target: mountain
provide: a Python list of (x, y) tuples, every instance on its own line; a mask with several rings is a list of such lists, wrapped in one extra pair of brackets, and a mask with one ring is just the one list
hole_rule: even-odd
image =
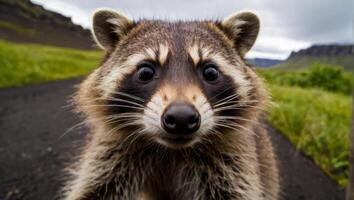
[(248, 63), (257, 67), (268, 67), (273, 66), (282, 62), (283, 60), (274, 59), (260, 58), (254, 58), (252, 59), (247, 59), (247, 61)]
[(34, 4), (29, 0), (0, 0), (0, 39), (3, 39), (16, 42), (31, 43), (36, 43), (66, 47), (85, 49), (93, 49), (93, 43), (90, 35), (90, 31), (80, 26), (73, 23), (69, 17), (66, 17), (58, 13), (46, 10), (42, 6)]
[(303, 49), (296, 52), (292, 52), (286, 61), (275, 66), (275, 67), (279, 68), (288, 69), (297, 69), (306, 68), (310, 66), (314, 63), (321, 63), (340, 66), (347, 70), (354, 71), (354, 45), (348, 45), (330, 44), (327, 45), (314, 45), (306, 49)]

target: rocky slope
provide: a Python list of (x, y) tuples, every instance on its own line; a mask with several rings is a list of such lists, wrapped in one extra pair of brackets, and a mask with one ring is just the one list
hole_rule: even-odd
[(28, 0), (0, 0), (0, 39), (11, 40), (9, 41), (20, 42), (36, 43), (52, 45), (75, 48), (88, 49), (93, 48), (93, 43), (89, 31), (79, 26), (72, 23), (71, 19), (60, 14), (45, 9), (41, 6), (35, 4)]
[(314, 63), (320, 63), (338, 66), (340, 66), (347, 70), (352, 71), (354, 70), (354, 45), (347, 45), (331, 44), (326, 45), (314, 45), (306, 49), (301, 50), (296, 52), (292, 52), (286, 61), (275, 66), (284, 69), (298, 69), (310, 67)]
[(292, 52), (289, 57), (289, 59), (291, 59), (306, 56), (312, 56), (316, 57), (323, 56), (354, 56), (354, 45), (340, 45), (331, 44), (327, 45), (314, 45), (306, 49), (301, 50), (297, 52)]
[(247, 59), (247, 61), (248, 63), (257, 67), (269, 67), (273, 66), (282, 62), (282, 60), (275, 59), (259, 58), (254, 58), (252, 59)]

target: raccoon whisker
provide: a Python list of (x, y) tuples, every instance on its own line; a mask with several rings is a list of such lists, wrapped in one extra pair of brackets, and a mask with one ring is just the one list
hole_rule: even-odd
[[(246, 128), (246, 127), (239, 124), (232, 124), (227, 126), (232, 126), (236, 128), (240, 128), (250, 133), (253, 133), (253, 131), (249, 129)], [(227, 120), (218, 120), (218, 122), (216, 123), (220, 124), (220, 123), (224, 124), (231, 121)], [(257, 123), (257, 121), (253, 121), (249, 120), (247, 121)]]
[[(122, 141), (121, 140), (120, 146), (121, 146), (125, 145), (127, 141), (129, 141), (132, 137), (139, 137), (136, 135), (140, 133), (144, 130), (141, 128), (140, 128), (136, 130), (131, 133)], [(132, 139), (135, 140), (134, 138)]]
[(110, 100), (114, 102), (122, 102), (127, 103), (141, 107), (146, 107), (140, 103), (139, 103), (132, 101), (124, 99), (118, 98), (111, 98)]
[(246, 110), (251, 108), (254, 109), (262, 111), (263, 111), (267, 108), (260, 106), (256, 106), (246, 105), (248, 106), (244, 106), (240, 107), (240, 110)]
[(252, 134), (253, 134), (253, 131), (250, 130), (240, 125), (235, 124), (229, 125), (219, 123), (215, 122), (216, 126), (218, 126), (228, 128), (234, 130), (238, 132), (241, 131), (237, 128), (240, 128)]
[(138, 118), (136, 117), (128, 117), (130, 118), (126, 117), (125, 118), (117, 119), (119, 120), (115, 119), (111, 119), (104, 122), (103, 123), (107, 125), (115, 123), (123, 122), (133, 120)]
[(228, 105), (230, 106), (226, 106), (215, 109), (214, 112), (218, 112), (226, 110), (246, 110), (250, 108), (254, 108), (260, 110), (264, 110), (264, 108), (259, 106), (242, 106), (242, 107), (238, 105)]
[(240, 128), (244, 130), (252, 135), (254, 135), (254, 131), (252, 131), (252, 130), (247, 128), (244, 126), (237, 124), (235, 124), (231, 125), (237, 128)]
[(128, 113), (125, 113), (113, 114), (109, 116), (114, 116), (114, 118), (119, 118), (134, 117), (141, 117), (141, 115), (137, 113), (130, 113), (126, 112)]
[(103, 98), (95, 98), (98, 100), (106, 100), (116, 102), (122, 102), (131, 104), (136, 106), (143, 107), (144, 107), (142, 104), (135, 102), (123, 99), (110, 97), (111, 98), (105, 98), (101, 97)]
[(256, 100), (237, 100), (235, 101), (231, 101), (228, 103), (236, 103), (234, 104), (241, 103), (257, 103), (260, 101)]
[(131, 133), (129, 138), (132, 137), (132, 138), (131, 140), (125, 140), (124, 143), (128, 142), (129, 141), (130, 141), (130, 144), (127, 146), (130, 146), (135, 143), (135, 142), (138, 138), (142, 137), (141, 134), (138, 133), (143, 133), (143, 130), (141, 130)]
[(76, 129), (77, 128), (78, 128), (86, 124), (88, 122), (84, 121), (81, 121), (83, 122), (80, 122), (67, 129), (59, 138), (61, 138), (68, 134), (70, 132)]
[(96, 107), (117, 107), (128, 108), (140, 110), (144, 110), (144, 108), (142, 107), (138, 107), (126, 105), (122, 105), (110, 104), (95, 104), (97, 105), (93, 105), (81, 106), (85, 108)]
[(244, 105), (240, 105), (240, 103), (256, 103), (259, 101), (255, 100), (254, 101), (252, 100), (248, 101), (235, 101), (223, 102), (215, 106), (214, 105), (214, 109), (225, 108), (223, 107), (234, 106), (245, 107)]
[(236, 98), (239, 97), (239, 94), (234, 94), (230, 95), (222, 99), (217, 101), (217, 102), (214, 103), (214, 107), (221, 103), (224, 103), (226, 101), (227, 102)]
[[(230, 95), (212, 104), (217, 105), (218, 103), (222, 103), (226, 101), (228, 102), (238, 97), (240, 97), (240, 95), (238, 94), (234, 94)], [(237, 100), (240, 101), (254, 101), (252, 100)]]
[(232, 104), (230, 105), (234, 104), (247, 103), (257, 103), (260, 101), (254, 100), (242, 101), (236, 100), (238, 101), (231, 101), (234, 99), (230, 99), (230, 100), (223, 102), (213, 106), (215, 108), (221, 107), (222, 105), (227, 104)]
[[(104, 122), (103, 123), (107, 125), (118, 124), (120, 125), (115, 126), (115, 127), (120, 129), (125, 127), (121, 127), (126, 124), (127, 124), (127, 122), (135, 120), (137, 120), (136, 118), (133, 118), (129, 119), (123, 119), (115, 120), (117, 119), (108, 120)], [(134, 124), (130, 124), (128, 125), (132, 125)]]
[(116, 91), (111, 93), (116, 94), (117, 94), (128, 97), (132, 99), (137, 100), (143, 102), (145, 102), (145, 100), (137, 96), (123, 92), (118, 92)]
[[(59, 138), (62, 138), (63, 137), (72, 131), (85, 125), (89, 122), (85, 121), (81, 121), (83, 122), (80, 122), (74, 125), (64, 132)], [(117, 116), (106, 116), (104, 117), (100, 117), (95, 119), (94, 121), (98, 121), (104, 119), (108, 119), (102, 123), (108, 124), (113, 123), (112, 121), (116, 120), (117, 118)], [(115, 122), (116, 122), (120, 121), (118, 120), (116, 121)]]
[(232, 88), (232, 86), (227, 87), (225, 90), (224, 90), (218, 93), (209, 99), (209, 101), (211, 101), (215, 98), (222, 94), (228, 90)]
[(241, 130), (237, 129), (237, 127), (235, 127), (223, 124), (217, 123), (215, 123), (217, 127), (218, 126), (228, 128), (234, 130), (238, 132)]
[[(63, 137), (70, 132), (76, 129), (81, 127), (82, 126), (83, 126), (89, 122), (85, 121), (87, 120), (80, 122), (67, 129), (59, 138), (62, 138)], [(96, 119), (93, 121), (98, 121), (102, 119), (109, 119), (113, 117), (111, 116), (105, 116), (103, 117), (94, 118)]]
[(120, 114), (117, 114), (111, 115), (111, 119), (110, 119), (105, 122), (112, 121), (117, 122), (121, 121), (136, 120), (140, 119), (141, 116), (139, 114), (133, 113), (124, 113)]
[(119, 126), (117, 126), (111, 129), (107, 134), (108, 135), (109, 135), (117, 131), (130, 126), (135, 125), (140, 125), (140, 123), (134, 120), (131, 122), (122, 124)]
[(247, 119), (242, 117), (232, 116), (216, 116), (215, 118), (217, 121), (224, 120), (226, 121), (230, 119), (240, 120), (245, 121), (254, 122), (254, 120)]
[(237, 102), (232, 100), (234, 99), (230, 99), (230, 100), (223, 102), (220, 103), (216, 105), (213, 105), (214, 110), (215, 109), (221, 107), (225, 105), (230, 105), (237, 104), (234, 102)]

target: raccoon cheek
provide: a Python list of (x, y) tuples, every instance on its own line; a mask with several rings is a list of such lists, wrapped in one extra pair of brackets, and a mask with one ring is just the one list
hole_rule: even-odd
[(205, 134), (211, 130), (212, 130), (215, 124), (215, 115), (213, 110), (210, 104), (204, 96), (198, 96), (195, 101), (195, 106), (199, 113), (201, 118), (200, 129), (200, 133)]
[(154, 96), (151, 100), (146, 106), (143, 113), (143, 119), (144, 129), (149, 132), (155, 132), (153, 133), (159, 132), (162, 130), (161, 123), (161, 118), (162, 112), (164, 109), (163, 102), (162, 98)]

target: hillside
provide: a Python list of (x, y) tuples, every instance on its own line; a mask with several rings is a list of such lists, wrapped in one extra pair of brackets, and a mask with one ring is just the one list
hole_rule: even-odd
[(93, 43), (89, 31), (79, 26), (72, 23), (71, 19), (62, 15), (45, 9), (41, 6), (33, 3), (28, 0), (0, 0), (0, 39), (3, 39), (23, 43), (37, 43), (51, 45), (74, 48), (89, 49), (93, 49)]
[(247, 61), (248, 63), (257, 67), (268, 67), (273, 66), (282, 62), (282, 60), (275, 59), (259, 58), (254, 58), (252, 59), (247, 59)]
[(314, 63), (323, 63), (333, 65), (341, 66), (345, 69), (350, 71), (354, 71), (354, 45), (314, 45), (306, 49), (301, 50), (297, 52), (292, 52), (288, 59), (284, 62), (277, 65), (274, 67), (285, 69), (298, 69), (307, 68)]

